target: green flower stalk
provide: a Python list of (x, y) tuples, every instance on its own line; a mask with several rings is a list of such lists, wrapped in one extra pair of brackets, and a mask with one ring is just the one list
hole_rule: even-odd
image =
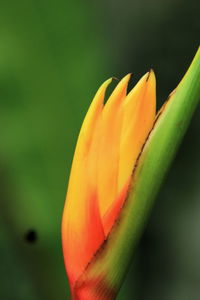
[(107, 80), (99, 89), (89, 109), (82, 126), (78, 140), (72, 166), (62, 224), (62, 237), (64, 258), (73, 300), (110, 300), (115, 299), (125, 276), (133, 254), (135, 246), (140, 236), (156, 195), (184, 134), (200, 97), (200, 51), (199, 49), (188, 71), (176, 89), (170, 96), (159, 112), (156, 115), (156, 97), (155, 78), (153, 70), (144, 75), (134, 88), (127, 94), (127, 86), (130, 79), (130, 74), (124, 77), (119, 83), (104, 106), (103, 102), (106, 89), (112, 79)]

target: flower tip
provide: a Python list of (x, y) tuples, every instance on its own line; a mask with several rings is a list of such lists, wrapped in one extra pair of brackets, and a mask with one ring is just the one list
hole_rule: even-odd
[(128, 84), (133, 75), (133, 73), (129, 73), (123, 77), (121, 81), (121, 85), (123, 85), (127, 87)]
[[(133, 75), (133, 73), (129, 73), (123, 77), (121, 81), (124, 82), (129, 82), (130, 78), (131, 79)], [(113, 75), (112, 80), (120, 81), (120, 79), (116, 77), (115, 78)]]
[(146, 80), (146, 82), (150, 80), (151, 79), (155, 79), (155, 74), (153, 69), (152, 68), (149, 70), (150, 71), (145, 74)]
[(117, 78), (111, 77), (105, 81), (102, 85), (105, 86), (107, 86), (115, 79)]
[(133, 73), (129, 73), (125, 76), (124, 77), (123, 79), (129, 81), (131, 81), (129, 80), (133, 77)]

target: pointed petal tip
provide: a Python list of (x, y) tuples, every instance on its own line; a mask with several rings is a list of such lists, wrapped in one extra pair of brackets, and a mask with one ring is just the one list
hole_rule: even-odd
[(154, 80), (155, 82), (155, 74), (153, 69), (152, 68), (148, 71), (150, 72), (147, 72), (144, 76), (146, 80), (146, 82), (151, 81), (149, 80)]
[(137, 84), (143, 84), (141, 85), (145, 86), (147, 82), (148, 83), (151, 79), (155, 80), (155, 74), (153, 70), (154, 69), (151, 69), (143, 75), (139, 80), (138, 83), (134, 86), (137, 86)]
[[(105, 105), (104, 110), (107, 110), (114, 105), (116, 108), (119, 107), (120, 102), (124, 99), (127, 93), (127, 87), (129, 83), (129, 81), (132, 75), (132, 73), (129, 73), (120, 80), (117, 84), (107, 101)], [(115, 77), (112, 77), (111, 80), (116, 79)], [(114, 114), (114, 111), (113, 112)]]
[[(95, 96), (93, 100), (93, 102), (97, 101), (98, 102), (100, 103), (98, 104), (103, 103), (104, 99), (105, 93), (108, 87), (111, 83), (113, 80), (112, 76), (111, 78), (110, 78), (103, 82), (97, 91)], [(98, 100), (100, 97), (101, 101)]]
[(108, 86), (115, 78), (114, 77), (110, 77), (110, 78), (103, 82), (102, 86)]
[(124, 76), (121, 80), (119, 85), (126, 87), (124, 88), (127, 89), (127, 87), (131, 78), (132, 78), (133, 74), (134, 73), (128, 73), (128, 74)]
[(97, 91), (97, 93), (103, 90), (106, 90), (109, 85), (110, 84), (111, 84), (114, 79), (114, 77), (111, 77), (109, 78), (102, 83)]
[(113, 80), (115, 80), (125, 83), (129, 82), (130, 78), (131, 79), (133, 75), (133, 73), (128, 73), (128, 74), (124, 76), (121, 80), (116, 77), (112, 77)]
[(133, 73), (128, 73), (128, 74), (124, 76), (122, 80), (129, 81), (131, 81), (129, 80), (133, 77)]

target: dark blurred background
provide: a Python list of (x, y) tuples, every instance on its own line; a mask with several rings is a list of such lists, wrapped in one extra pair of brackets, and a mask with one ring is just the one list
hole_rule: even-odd
[[(0, 5), (0, 126), (1, 130), (0, 155), (0, 300), (60, 300), (69, 299), (69, 294), (62, 256), (60, 234), (60, 225), (70, 167), (76, 140), (82, 120), (94, 94), (101, 83), (110, 76), (122, 77), (130, 71), (135, 74), (132, 84), (151, 68), (155, 70), (157, 78), (158, 107), (176, 86), (188, 67), (199, 45), (200, 22), (199, 18), (200, 2), (195, 0), (120, 0), (83, 1), (53, 0), (1, 0)], [(117, 299), (154, 300), (200, 300), (200, 163), (200, 109), (196, 112), (176, 159), (160, 192), (143, 236), (134, 257), (132, 267)]]

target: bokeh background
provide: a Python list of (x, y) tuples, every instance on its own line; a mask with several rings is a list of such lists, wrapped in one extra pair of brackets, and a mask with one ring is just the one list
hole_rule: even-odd
[[(133, 83), (152, 67), (156, 71), (157, 80), (158, 107), (178, 83), (189, 65), (199, 45), (200, 21), (199, 16), (200, 2), (195, 0), (186, 1), (182, 0), (103, 0), (99, 1), (89, 0), (82, 1), (62, 0), (1, 0), (0, 5), (0, 121), (1, 135), (0, 150), (0, 300), (62, 300), (69, 299), (69, 292), (62, 257), (60, 234), (60, 225), (70, 167), (76, 140), (82, 120), (90, 102), (99, 85), (110, 76), (122, 77), (129, 72), (134, 72)], [(200, 146), (200, 111), (198, 108), (174, 163), (160, 192), (144, 233), (133, 259), (133, 264), (117, 299), (154, 300), (200, 300), (200, 294)]]

